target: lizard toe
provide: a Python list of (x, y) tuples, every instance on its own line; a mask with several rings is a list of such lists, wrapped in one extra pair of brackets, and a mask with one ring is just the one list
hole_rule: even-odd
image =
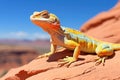
[(102, 64), (104, 66), (105, 65), (105, 61), (107, 57), (103, 57), (101, 58), (100, 56), (99, 58), (94, 61), (96, 61), (95, 64), (96, 66)]
[(64, 66), (69, 67), (72, 63), (76, 61), (76, 59), (75, 58), (66, 56), (66, 58), (62, 59), (59, 60), (60, 63), (57, 65), (60, 67)]

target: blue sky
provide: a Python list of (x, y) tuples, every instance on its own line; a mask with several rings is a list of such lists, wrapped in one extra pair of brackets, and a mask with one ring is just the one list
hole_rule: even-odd
[(40, 28), (31, 23), (29, 16), (35, 11), (47, 10), (52, 13), (56, 14), (59, 18), (61, 22), (61, 25), (69, 27), (76, 29), (80, 29), (80, 26), (91, 18), (98, 14), (98, 13), (109, 10), (111, 8), (117, 3), (117, 0), (0, 0), (0, 39), (8, 38), (25, 39), (33, 39), (40, 38), (45, 39), (43, 38), (48, 38), (48, 34), (46, 33)]

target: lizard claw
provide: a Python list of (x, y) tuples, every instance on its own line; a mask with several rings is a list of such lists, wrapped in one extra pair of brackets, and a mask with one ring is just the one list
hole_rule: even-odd
[(69, 67), (72, 63), (76, 61), (76, 59), (75, 58), (66, 56), (66, 58), (58, 60), (60, 63), (59, 62), (58, 67), (60, 67), (64, 66)]
[(45, 54), (38, 56), (36, 59), (48, 57), (52, 54), (50, 53), (45, 53)]
[(105, 59), (106, 61), (107, 57), (101, 57), (103, 58), (99, 58), (95, 59), (96, 63), (95, 64), (96, 66), (100, 64), (102, 64), (104, 67), (105, 63)]

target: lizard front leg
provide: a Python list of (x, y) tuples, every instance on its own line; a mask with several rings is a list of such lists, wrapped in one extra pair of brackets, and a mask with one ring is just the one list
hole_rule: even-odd
[(53, 54), (55, 53), (57, 46), (58, 45), (53, 45), (55, 44), (51, 43), (50, 52), (44, 54), (37, 57), (38, 58), (48, 57)]
[(78, 57), (80, 53), (80, 45), (76, 46), (76, 48), (74, 50), (73, 57), (66, 56), (66, 58), (58, 60), (61, 62), (57, 65), (60, 67), (66, 65), (66, 67), (69, 67), (71, 64), (72, 63), (76, 61), (77, 61)]

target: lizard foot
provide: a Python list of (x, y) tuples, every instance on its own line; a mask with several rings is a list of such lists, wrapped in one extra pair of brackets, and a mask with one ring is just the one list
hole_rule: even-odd
[(76, 59), (75, 58), (66, 56), (66, 58), (58, 60), (60, 63), (59, 62), (58, 66), (61, 67), (65, 65), (67, 67), (69, 67), (71, 64), (72, 63), (76, 61)]
[(101, 57), (103, 58), (100, 57), (94, 60), (97, 62), (95, 64), (96, 66), (100, 64), (102, 64), (104, 67), (105, 63), (105, 59), (106, 61), (107, 57)]
[(53, 53), (48, 52), (50, 53), (46, 53), (37, 57), (36, 59), (48, 57)]

